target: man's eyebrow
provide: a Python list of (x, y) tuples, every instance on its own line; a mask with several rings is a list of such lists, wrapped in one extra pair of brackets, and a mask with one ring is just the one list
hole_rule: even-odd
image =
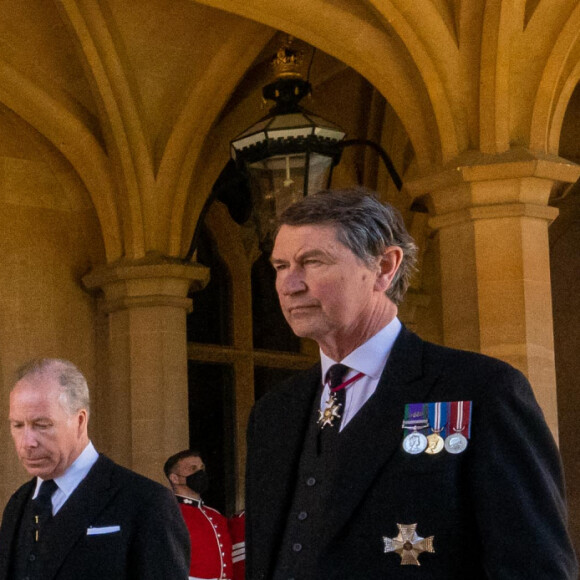
[[(297, 261), (303, 261), (310, 258), (321, 258), (332, 259), (332, 256), (327, 251), (317, 248), (309, 249), (303, 252), (299, 251), (294, 257)], [(272, 265), (288, 263), (288, 261), (280, 258), (274, 258), (270, 257), (270, 262)]]
[(317, 248), (313, 249), (304, 251), (305, 252), (301, 254), (299, 253), (297, 258), (302, 259), (321, 256), (328, 256), (328, 252), (325, 251)]
[(307, 250), (302, 253), (299, 252), (296, 256), (296, 260), (299, 262), (304, 262), (310, 259), (314, 259), (322, 261), (326, 263), (334, 263), (336, 260), (335, 256), (330, 252), (326, 250), (318, 248)]
[[(31, 419), (30, 422), (34, 423), (39, 422), (46, 421), (51, 422), (52, 420), (50, 417), (46, 416), (39, 416)], [(28, 420), (26, 419), (17, 419), (9, 416), (8, 419), (9, 422), (25, 422)]]

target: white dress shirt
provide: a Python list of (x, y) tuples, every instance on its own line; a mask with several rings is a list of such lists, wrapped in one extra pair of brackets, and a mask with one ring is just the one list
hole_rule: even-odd
[[(58, 512), (73, 492), (89, 472), (92, 467), (100, 456), (90, 440), (89, 443), (77, 458), (65, 472), (62, 476), (55, 478), (54, 480), (58, 487), (52, 496), (53, 516)], [(37, 476), (37, 481), (35, 491), (32, 498), (35, 498), (38, 494), (39, 488), (43, 480)]]
[[(330, 358), (320, 351), (323, 382), (329, 368), (334, 364), (340, 363), (346, 365), (351, 369), (347, 374), (344, 380), (346, 381), (361, 371), (365, 375), (345, 388), (346, 397), (345, 407), (342, 411), (342, 415), (340, 427), (341, 432), (374, 393), (381, 375), (386, 365), (392, 347), (402, 327), (401, 323), (396, 316), (392, 321), (372, 337), (348, 355), (341, 361), (335, 361)], [(328, 384), (325, 383), (320, 402), (320, 410), (324, 410), (330, 393)]]

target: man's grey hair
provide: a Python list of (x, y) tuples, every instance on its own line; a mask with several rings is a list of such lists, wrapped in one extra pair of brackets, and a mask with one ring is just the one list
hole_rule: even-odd
[(411, 276), (415, 270), (417, 246), (405, 227), (402, 217), (398, 210), (389, 204), (382, 204), (375, 193), (362, 187), (350, 189), (324, 190), (312, 195), (307, 196), (286, 209), (279, 218), (279, 227), (283, 225), (295, 226), (308, 225), (331, 225), (336, 227), (338, 240), (349, 249), (370, 268), (374, 267), (378, 258), (388, 246), (397, 246), (402, 249), (403, 255), (401, 263), (386, 294), (396, 304), (401, 302), (409, 285)]
[(54, 358), (38, 358), (30, 361), (21, 366), (16, 372), (17, 382), (25, 377), (46, 375), (55, 379), (61, 388), (61, 394), (59, 398), (61, 402), (69, 414), (74, 414), (83, 409), (90, 413), (90, 399), (89, 390), (86, 379), (80, 370), (71, 362), (67, 360)]

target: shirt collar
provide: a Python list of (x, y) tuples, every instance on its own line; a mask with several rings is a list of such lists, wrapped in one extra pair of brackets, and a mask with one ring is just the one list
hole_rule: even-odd
[[(68, 498), (88, 473), (97, 460), (99, 455), (91, 441), (87, 445), (77, 458), (65, 472), (63, 475), (56, 478), (54, 480), (58, 487)], [(38, 490), (43, 480), (38, 477), (34, 496), (36, 496)]]
[(177, 494), (176, 493), (176, 498), (178, 502), (179, 503), (187, 505), (191, 505), (197, 507), (202, 507), (203, 503), (202, 499), (197, 499), (184, 496)]
[(384, 327), (372, 337), (348, 355), (341, 361), (335, 361), (320, 351), (322, 374), (324, 378), (330, 366), (339, 362), (347, 366), (357, 372), (362, 372), (373, 379), (378, 380), (384, 369), (388, 356), (399, 333), (402, 327), (401, 323), (396, 316), (391, 322)]

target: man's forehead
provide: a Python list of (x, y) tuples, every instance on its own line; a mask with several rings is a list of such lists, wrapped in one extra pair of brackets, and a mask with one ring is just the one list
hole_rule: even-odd
[(276, 239), (282, 234), (282, 237), (294, 236), (298, 237), (304, 235), (320, 235), (323, 237), (336, 237), (337, 225), (333, 223), (321, 222), (323, 223), (305, 224), (294, 225), (288, 224), (284, 224), (279, 228)]
[(61, 409), (65, 410), (62, 404), (62, 389), (57, 383), (48, 381), (39, 382), (25, 377), (16, 383), (10, 394), (10, 409), (16, 408), (45, 409), (47, 413), (59, 412)]
[(277, 254), (286, 251), (299, 252), (314, 250), (334, 246), (339, 243), (337, 235), (337, 227), (332, 224), (320, 224), (286, 225), (281, 226), (276, 237), (272, 254), (274, 260)]
[(42, 374), (32, 374), (24, 377), (17, 382), (11, 392), (11, 398), (13, 395), (18, 397), (22, 396), (41, 399), (47, 399), (58, 398), (62, 389), (54, 377), (50, 375)]
[(28, 390), (26, 391), (14, 392), (10, 394), (9, 420), (24, 420), (28, 421), (51, 420), (55, 419), (66, 413), (56, 396), (51, 395), (38, 391)]

